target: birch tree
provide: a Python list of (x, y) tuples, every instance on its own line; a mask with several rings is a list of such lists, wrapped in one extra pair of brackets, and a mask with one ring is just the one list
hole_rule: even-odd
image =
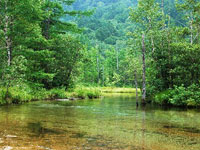
[[(156, 28), (161, 25), (159, 21), (159, 20), (161, 17), (161, 10), (158, 4), (159, 3), (155, 3), (155, 0), (139, 0), (138, 2), (138, 6), (135, 8), (131, 9), (130, 18), (133, 22), (137, 24), (137, 29), (136, 27), (135, 32), (137, 32), (138, 36), (138, 38), (140, 38), (142, 44), (141, 45), (141, 50), (143, 66), (143, 75), (142, 80), (143, 78), (142, 97), (142, 103), (145, 104), (146, 102), (146, 61), (145, 63), (146, 56), (146, 52), (148, 52), (145, 47), (145, 40), (147, 39), (151, 44), (151, 51), (148, 51), (153, 53), (155, 51), (154, 34), (155, 28)], [(146, 39), (144, 38), (147, 37)]]

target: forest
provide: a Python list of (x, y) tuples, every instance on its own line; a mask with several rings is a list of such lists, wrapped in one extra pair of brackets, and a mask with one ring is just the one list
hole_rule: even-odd
[(118, 87), (135, 88), (142, 103), (155, 103), (160, 105), (188, 107), (195, 107), (200, 106), (200, 36), (200, 0), (27, 0), (0, 0), (0, 7), (0, 104), (21, 103), (34, 100), (74, 97), (84, 98), (86, 96), (89, 98), (99, 97), (101, 94), (100, 87)]

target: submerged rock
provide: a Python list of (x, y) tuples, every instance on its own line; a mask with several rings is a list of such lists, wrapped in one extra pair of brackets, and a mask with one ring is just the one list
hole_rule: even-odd
[(70, 97), (69, 99), (56, 99), (56, 101), (64, 102), (69, 101), (71, 101), (80, 100), (81, 98)]
[(71, 99), (55, 99), (58, 101), (65, 101), (63, 102), (68, 101)]
[(73, 101), (76, 100), (80, 100), (80, 98), (75, 98), (71, 97), (69, 100)]
[(5, 147), (4, 146), (2, 150), (12, 150), (13, 148), (14, 147), (6, 146)]
[(4, 137), (9, 138), (16, 138), (18, 136), (14, 135), (7, 135)]
[(47, 150), (53, 150), (50, 148), (42, 146), (38, 146), (38, 148), (41, 148)]
[(4, 143), (3, 142), (3, 141), (0, 137), (0, 144)]

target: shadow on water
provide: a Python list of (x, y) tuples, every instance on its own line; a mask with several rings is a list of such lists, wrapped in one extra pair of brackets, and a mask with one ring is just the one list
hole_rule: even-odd
[(170, 129), (177, 129), (178, 131), (182, 131), (192, 133), (200, 133), (200, 129), (199, 129), (192, 127), (183, 127), (176, 125), (164, 125), (163, 128)]
[(75, 133), (71, 136), (69, 137), (74, 138), (85, 138), (83, 137), (87, 134), (85, 133)]
[(55, 130), (46, 128), (42, 126), (41, 122), (36, 122), (38, 123), (28, 123), (27, 127), (33, 134), (33, 136), (38, 136), (36, 137), (42, 136), (46, 134), (61, 134), (62, 132)]

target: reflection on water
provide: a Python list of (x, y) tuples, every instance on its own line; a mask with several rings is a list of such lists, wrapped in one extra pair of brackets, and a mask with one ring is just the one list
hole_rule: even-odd
[(51, 129), (50, 129), (43, 127), (42, 128), (41, 122), (36, 122), (38, 123), (28, 123), (27, 127), (33, 134), (35, 136), (39, 137), (40, 136), (44, 136), (44, 134), (61, 134), (61, 132)]
[(121, 149), (130, 150), (200, 150), (200, 112), (193, 110), (164, 109), (150, 105), (144, 108), (140, 108), (136, 109), (135, 98), (130, 95), (122, 94), (115, 94), (113, 95), (106, 95), (104, 98), (96, 100), (91, 100), (67, 102), (54, 102), (50, 101), (46, 102), (35, 102), (27, 104), (15, 106), (10, 106), (0, 107), (0, 149), (10, 148), (18, 150), (28, 149), (29, 150), (72, 150), (86, 150), (106, 150), (104, 149), (115, 150)]

